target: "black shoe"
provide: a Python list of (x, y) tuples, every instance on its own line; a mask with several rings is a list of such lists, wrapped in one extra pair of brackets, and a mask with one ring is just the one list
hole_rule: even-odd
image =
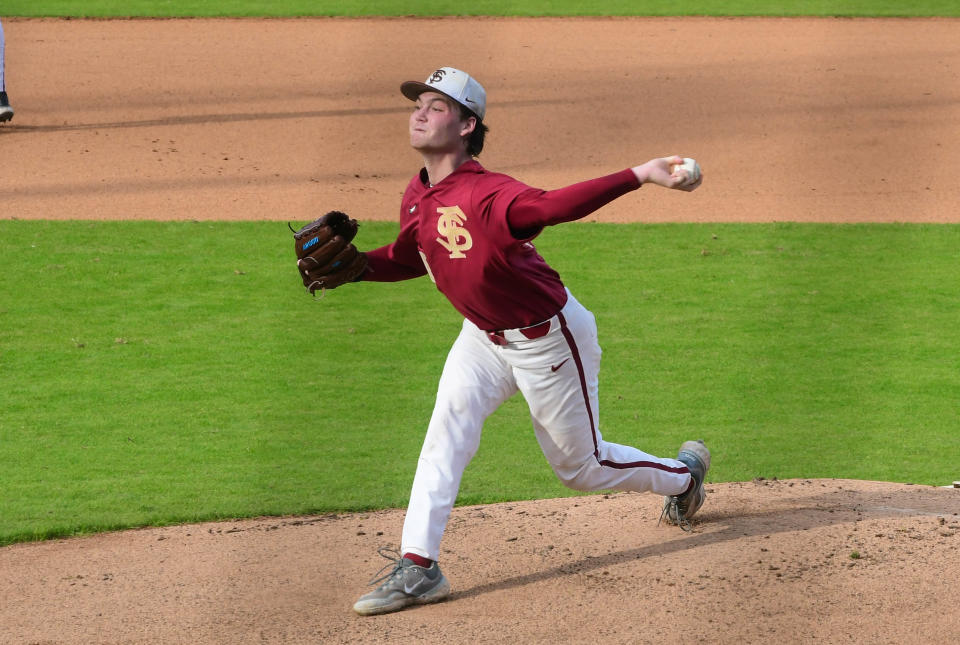
[(10, 121), (14, 115), (14, 109), (10, 106), (7, 94), (4, 90), (0, 94), (0, 122)]

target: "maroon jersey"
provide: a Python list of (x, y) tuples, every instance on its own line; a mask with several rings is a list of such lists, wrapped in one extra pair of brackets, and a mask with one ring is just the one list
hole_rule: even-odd
[(409, 182), (401, 203), (401, 230), (395, 242), (367, 253), (370, 266), (363, 279), (370, 281), (395, 281), (428, 274), (456, 309), (481, 329), (494, 330), (526, 327), (550, 318), (566, 304), (566, 291), (560, 277), (537, 252), (531, 241), (547, 225), (578, 219), (640, 185), (631, 169), (550, 192), (532, 188), (506, 175), (487, 171), (476, 160), (464, 163), (435, 186), (430, 186), (424, 169)]

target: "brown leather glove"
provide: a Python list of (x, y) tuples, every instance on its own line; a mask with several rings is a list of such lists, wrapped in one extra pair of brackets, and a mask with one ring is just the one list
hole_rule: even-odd
[(316, 290), (333, 289), (345, 283), (357, 281), (367, 268), (367, 257), (351, 243), (358, 230), (358, 222), (339, 211), (331, 211), (294, 232), (297, 266), (305, 286), (312, 295)]

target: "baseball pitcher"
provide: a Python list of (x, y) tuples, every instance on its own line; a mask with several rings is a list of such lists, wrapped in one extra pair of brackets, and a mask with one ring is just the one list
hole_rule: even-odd
[[(351, 248), (356, 225), (345, 224), (342, 212), (333, 215), (344, 233), (329, 230), (319, 235), (325, 243), (312, 243), (311, 233), (297, 239), (298, 265), (305, 286), (312, 291), (354, 281), (398, 281), (426, 275), (464, 317), (462, 328), (446, 359), (415, 475), (403, 528), (400, 551), (380, 550), (391, 561), (370, 584), (376, 588), (356, 601), (354, 611), (365, 616), (442, 600), (450, 594), (450, 584), (439, 568), (440, 543), (465, 469), (478, 447), (484, 420), (518, 390), (528, 404), (534, 432), (547, 462), (564, 485), (580, 491), (609, 490), (650, 492), (664, 496), (663, 518), (686, 529), (705, 498), (704, 481), (711, 455), (701, 440), (684, 442), (676, 459), (653, 456), (636, 448), (607, 441), (599, 430), (598, 377), (601, 354), (594, 315), (568, 291), (557, 272), (538, 254), (533, 241), (545, 227), (583, 218), (614, 199), (648, 184), (692, 192), (703, 180), (697, 163), (678, 157), (656, 158), (638, 166), (556, 190), (540, 190), (485, 168), (475, 160), (484, 147), (486, 91), (465, 71), (443, 66), (422, 82), (402, 82), (401, 93), (415, 105), (409, 117), (409, 142), (423, 157), (423, 167), (410, 181), (400, 202), (400, 233), (394, 242), (362, 254)], [(309, 249), (330, 246), (330, 239), (340, 241), (317, 258)]]

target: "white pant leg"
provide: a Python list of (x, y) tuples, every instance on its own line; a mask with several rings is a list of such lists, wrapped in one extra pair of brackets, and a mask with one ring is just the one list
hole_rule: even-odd
[(2, 21), (0, 21), (0, 91), (5, 91), (4, 65), (5, 63), (4, 53), (5, 45)]
[(561, 481), (568, 487), (586, 491), (610, 489), (671, 495), (682, 493), (689, 487), (690, 477), (687, 467), (676, 459), (656, 457), (633, 447), (605, 441), (599, 429), (598, 398), (598, 377), (601, 354), (594, 315), (571, 296), (560, 315), (567, 328), (554, 329), (545, 337), (524, 343), (515, 343), (502, 354), (513, 366), (515, 379), (528, 404), (537, 439), (546, 458)]
[(438, 388), (437, 398), (419, 459), (404, 523), (401, 545), (402, 552), (411, 552), (434, 560), (438, 559), (441, 539), (452, 508), (455, 502), (463, 472), (478, 448), (483, 423), (503, 402), (518, 391), (509, 366), (501, 359), (496, 346), (472, 323), (465, 321), (462, 330), (448, 354)]

